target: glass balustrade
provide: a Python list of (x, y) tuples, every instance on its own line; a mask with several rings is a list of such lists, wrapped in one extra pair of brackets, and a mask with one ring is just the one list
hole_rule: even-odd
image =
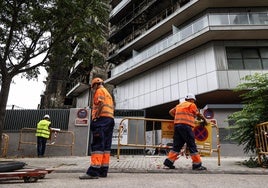
[(155, 44), (139, 53), (132, 58), (123, 63), (116, 67), (111, 71), (111, 77), (113, 77), (124, 72), (125, 71), (139, 65), (141, 63), (145, 60), (150, 58), (175, 45), (178, 43), (183, 41), (204, 29), (210, 26), (240, 26), (249, 25), (247, 26), (254, 25), (268, 25), (268, 12), (242, 12), (238, 13), (208, 13), (189, 24), (183, 27), (178, 29), (176, 32), (164, 39)]

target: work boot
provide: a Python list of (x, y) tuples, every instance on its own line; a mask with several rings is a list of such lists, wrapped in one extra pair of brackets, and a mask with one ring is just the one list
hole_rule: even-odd
[(105, 178), (106, 177), (107, 177), (109, 167), (101, 167), (99, 171), (99, 177)]
[(79, 179), (98, 179), (98, 176), (92, 176), (85, 173), (86, 174), (84, 174), (80, 176), (79, 175)]
[(202, 166), (201, 162), (200, 164), (193, 164), (192, 166), (192, 170), (202, 171), (203, 170), (207, 170), (207, 168), (203, 166)]
[(165, 159), (164, 164), (163, 162), (164, 166), (165, 166), (169, 168), (170, 169), (175, 169), (175, 167), (172, 162), (168, 159)]
[(108, 177), (107, 176), (107, 174), (100, 174), (99, 177), (104, 178)]

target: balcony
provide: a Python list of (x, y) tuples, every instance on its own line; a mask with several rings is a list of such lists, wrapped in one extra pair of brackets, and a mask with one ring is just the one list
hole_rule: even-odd
[(111, 19), (117, 14), (119, 14), (117, 13), (121, 11), (119, 10), (121, 10), (131, 2), (131, 0), (122, 0), (110, 13), (110, 19)]
[(174, 25), (178, 27), (182, 24), (206, 10), (210, 8), (223, 8), (227, 7), (240, 8), (244, 7), (244, 10), (250, 9), (249, 7), (268, 7), (268, 1), (258, 0), (237, 0), (232, 2), (224, 0), (192, 0), (183, 6), (184, 7), (179, 8), (174, 12), (163, 20), (158, 20), (156, 24), (149, 27), (141, 27), (134, 31), (131, 35), (127, 36), (112, 49), (109, 56), (108, 61), (117, 64), (118, 60), (118, 56), (120, 57), (125, 56), (129, 56), (132, 52), (133, 49), (138, 51), (142, 47), (147, 45), (151, 43), (155, 40), (160, 36), (167, 34), (171, 30), (171, 26)]
[[(168, 17), (173, 13), (179, 8), (179, 4), (174, 5), (168, 8), (161, 11), (154, 17), (147, 21), (146, 24), (141, 25), (136, 28), (136, 29), (132, 31), (132, 29), (130, 34), (126, 35), (127, 32), (124, 31), (124, 28), (129, 27), (128, 25), (145, 9), (157, 1), (150, 1), (146, 3), (148, 4), (142, 4), (141, 7), (137, 7), (138, 11), (134, 14), (135, 13), (132, 13), (128, 15), (124, 18), (115, 26), (115, 25), (111, 27), (110, 36), (109, 41), (117, 43), (110, 52), (110, 56), (117, 52), (122, 48), (133, 41), (137, 38), (143, 34), (150, 28), (156, 25)], [(116, 41), (119, 40), (121, 41)]]
[(81, 75), (77, 77), (72, 81), (67, 89), (67, 93), (66, 95), (67, 97), (72, 96), (78, 96), (86, 90), (89, 89), (90, 85), (89, 84), (89, 75)]
[(173, 58), (181, 54), (212, 40), (253, 39), (268, 39), (267, 33), (268, 27), (268, 11), (257, 12), (256, 12), (218, 13), (207, 13), (189, 24), (177, 29), (173, 34), (165, 38), (165, 39), (138, 53), (130, 59), (120, 65), (115, 67), (111, 72), (111, 78), (105, 81), (112, 84), (117, 84), (135, 75), (154, 67), (163, 62)]
[(76, 97), (80, 95), (82, 93), (88, 89), (89, 89), (89, 85), (81, 82), (79, 82), (75, 84), (74, 87), (71, 88), (66, 95), (66, 97)]

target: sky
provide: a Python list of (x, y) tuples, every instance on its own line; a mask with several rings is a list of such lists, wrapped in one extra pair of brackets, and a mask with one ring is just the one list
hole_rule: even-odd
[(25, 78), (21, 78), (20, 76), (16, 76), (14, 79), (14, 83), (11, 84), (7, 105), (7, 109), (11, 109), (11, 105), (15, 105), (16, 109), (37, 109), (39, 103), (40, 104), (41, 99), (40, 95), (45, 91), (45, 84), (42, 82), (46, 80), (45, 79), (47, 74), (45, 70), (40, 70), (41, 73), (42, 74), (38, 75), (38, 80), (31, 80), (29, 81)]

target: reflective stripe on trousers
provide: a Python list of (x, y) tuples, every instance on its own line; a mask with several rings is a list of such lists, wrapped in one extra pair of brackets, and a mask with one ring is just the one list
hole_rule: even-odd
[(112, 141), (112, 137), (114, 125), (114, 119), (112, 118), (105, 117), (101, 117), (91, 122), (91, 130), (93, 137), (91, 148), (92, 153), (91, 154), (91, 163), (89, 168), (87, 172), (87, 174), (94, 176), (98, 176), (103, 173), (107, 175), (110, 159), (110, 154)]
[(179, 155), (181, 150), (185, 143), (186, 143), (190, 153), (192, 161), (194, 164), (198, 164), (201, 163), (201, 158), (198, 152), (195, 142), (194, 134), (191, 127), (185, 124), (178, 124), (174, 126), (173, 146), (172, 150), (169, 152), (168, 157), (169, 160), (174, 163), (174, 161), (178, 159), (178, 155)]

